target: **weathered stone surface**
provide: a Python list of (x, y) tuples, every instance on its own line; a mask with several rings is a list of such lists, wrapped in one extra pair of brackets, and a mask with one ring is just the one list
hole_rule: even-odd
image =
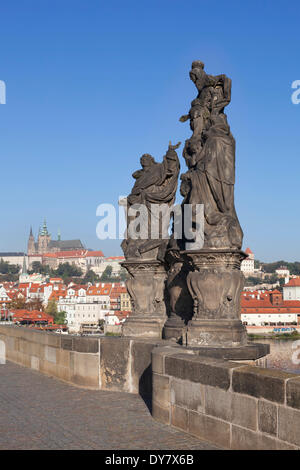
[(90, 353), (91, 354), (84, 354), (77, 352), (73, 351), (70, 352), (71, 358), (70, 356), (71, 379), (75, 384), (89, 388), (95, 389), (99, 389), (99, 355)]
[[(47, 333), (36, 331), (36, 335), (34, 339), (34, 340), (43, 344), (47, 344), (47, 345), (52, 347), (59, 348), (61, 347), (61, 335), (52, 333)], [(32, 340), (30, 337), (27, 339)], [(42, 335), (45, 334), (45, 336)]]
[(169, 378), (167, 377), (156, 374), (153, 374), (153, 381), (152, 385), (153, 389), (152, 398), (152, 414), (154, 418), (161, 422), (166, 424), (170, 424), (170, 389)]
[(70, 368), (70, 351), (62, 349), (58, 349), (56, 355), (56, 361), (58, 365), (63, 367)]
[(163, 376), (157, 374), (153, 374), (153, 384), (152, 382), (153, 390), (153, 400), (158, 404), (161, 406), (165, 407), (169, 407), (170, 403), (170, 382), (169, 377)]
[(258, 425), (257, 422), (257, 410), (258, 404), (256, 399), (238, 394), (234, 393), (232, 396), (232, 417), (231, 419), (232, 423), (242, 426), (249, 429), (257, 430)]
[(278, 437), (283, 440), (296, 445), (300, 447), (300, 411), (296, 410), (297, 409), (287, 407), (279, 406), (278, 411)]
[(235, 392), (242, 393), (280, 403), (284, 403), (285, 397), (285, 384), (288, 379), (295, 376), (293, 374), (273, 369), (265, 369), (257, 367), (247, 366), (240, 368), (233, 371), (232, 385)]
[(278, 406), (268, 401), (262, 400), (258, 400), (258, 414), (259, 430), (268, 434), (276, 436), (277, 434), (277, 425), (278, 423), (277, 418), (278, 410)]
[(165, 314), (161, 317), (155, 317), (152, 315), (145, 315), (137, 317), (131, 314), (124, 323), (122, 327), (122, 336), (127, 337), (133, 337), (141, 339), (145, 339), (149, 338), (158, 340), (162, 338), (162, 333), (163, 327), (165, 320)]
[(270, 350), (270, 345), (266, 344), (253, 343), (249, 343), (242, 346), (230, 347), (219, 347), (205, 346), (203, 347), (199, 346), (191, 348), (195, 353), (202, 357), (209, 357), (226, 360), (233, 361), (240, 361), (245, 360), (247, 361), (256, 360), (269, 354)]
[(171, 407), (171, 424), (176, 427), (185, 431), (189, 430), (188, 429), (188, 410), (184, 408), (179, 407), (175, 405)]
[(56, 364), (56, 355), (57, 349), (49, 346), (45, 346), (45, 357), (46, 361)]
[(75, 351), (85, 353), (97, 353), (99, 350), (99, 339), (97, 338), (83, 337), (74, 337), (73, 340), (73, 351)]
[(193, 382), (198, 382), (207, 385), (219, 387), (227, 390), (230, 385), (230, 370), (240, 366), (241, 365), (228, 362), (224, 362), (220, 360), (207, 358), (203, 359), (189, 354), (178, 354), (171, 357), (165, 357), (165, 374)]
[(292, 445), (284, 442), (274, 438), (261, 433), (252, 431), (232, 424), (232, 441), (231, 448), (237, 450), (293, 450), (296, 448)]
[(39, 361), (39, 371), (45, 374), (52, 376), (58, 376), (57, 368), (58, 370), (58, 368), (56, 364), (52, 362), (48, 361), (44, 359)]
[(101, 389), (106, 390), (125, 391), (130, 392), (130, 340), (126, 338), (114, 337), (103, 337), (100, 341), (100, 363), (101, 385)]
[(257, 399), (223, 390), (215, 387), (205, 386), (205, 413), (235, 424), (251, 429), (256, 430), (257, 428)]
[(151, 397), (152, 383), (152, 375), (151, 354), (153, 350), (156, 346), (158, 342), (152, 341), (139, 341), (132, 339), (131, 342), (130, 355), (131, 353), (131, 393), (138, 393), (144, 397)]
[(40, 359), (38, 357), (32, 356), (31, 357), (31, 368), (35, 370), (39, 370), (39, 363)]
[(152, 417), (159, 422), (169, 425), (170, 423), (170, 407), (163, 407), (159, 405), (156, 401), (152, 401)]
[(161, 346), (154, 349), (153, 348), (152, 355), (152, 368), (153, 372), (160, 374), (163, 374), (165, 371), (165, 357), (167, 356), (171, 356), (181, 351), (181, 350), (180, 346), (172, 345), (173, 346), (168, 345), (166, 346)]
[(300, 377), (297, 378), (288, 380), (286, 386), (286, 393), (287, 405), (296, 408), (300, 409)]
[(61, 348), (67, 350), (72, 350), (73, 348), (73, 337), (71, 336), (62, 336), (61, 341)]
[(170, 392), (171, 404), (181, 407), (200, 412), (204, 412), (204, 386), (199, 383), (194, 383), (189, 381), (185, 381), (180, 379), (176, 379), (172, 378), (170, 386)]
[(205, 386), (205, 413), (209, 415), (217, 417), (226, 421), (231, 421), (232, 411), (231, 405), (232, 401), (232, 394), (228, 391), (223, 390), (219, 388), (209, 386)]
[(230, 424), (221, 420), (203, 414), (190, 411), (189, 414), (189, 432), (199, 438), (215, 443), (215, 444), (226, 448), (230, 448)]

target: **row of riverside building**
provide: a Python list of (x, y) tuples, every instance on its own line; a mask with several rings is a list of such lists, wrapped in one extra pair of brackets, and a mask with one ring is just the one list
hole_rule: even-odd
[[(67, 323), (70, 332), (79, 332), (85, 324), (98, 325), (101, 319), (107, 325), (119, 325), (129, 316), (132, 309), (129, 295), (126, 288), (125, 283), (101, 283), (82, 285), (71, 283), (66, 286), (61, 278), (52, 278), (47, 281), (20, 283), (6, 282), (0, 285), (0, 306), (2, 314), (11, 310), (10, 305), (13, 300), (21, 299), (27, 302), (41, 301), (44, 310), (50, 301), (56, 301), (58, 311), (65, 311)], [(300, 316), (300, 277), (291, 279), (283, 288), (283, 294), (278, 290), (263, 290), (243, 291), (241, 297), (241, 320), (247, 326), (265, 326), (298, 325)]]
[[(49, 302), (55, 301), (59, 312), (66, 312), (67, 325), (70, 333), (81, 332), (84, 326), (90, 327), (99, 325), (99, 321), (103, 321), (106, 326), (121, 325), (131, 313), (131, 302), (124, 283), (103, 283), (80, 285), (73, 283), (65, 285), (61, 278), (50, 278), (48, 281), (19, 283), (5, 282), (0, 285), (0, 309), (2, 318), (18, 318), (18, 310), (12, 308), (11, 304), (15, 301), (19, 300), (27, 302), (29, 307), (32, 302), (39, 301), (42, 306), (42, 310), (45, 310)], [(30, 312), (23, 309), (23, 313)]]

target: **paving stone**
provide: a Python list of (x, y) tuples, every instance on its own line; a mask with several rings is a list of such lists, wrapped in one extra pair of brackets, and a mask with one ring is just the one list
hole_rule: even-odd
[(74, 449), (131, 450), (135, 449), (162, 450), (202, 450), (217, 449), (214, 445), (173, 428), (157, 422), (153, 419), (146, 405), (138, 395), (110, 391), (88, 390), (76, 387), (15, 364), (8, 362), (4, 365), (0, 365), (0, 450), (9, 449), (39, 450), (48, 449), (57, 450), (61, 449), (70, 450)]

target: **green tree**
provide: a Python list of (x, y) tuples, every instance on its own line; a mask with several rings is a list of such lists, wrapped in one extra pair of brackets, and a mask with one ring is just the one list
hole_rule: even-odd
[(0, 264), (0, 273), (3, 274), (8, 274), (9, 272), (9, 263), (4, 261), (1, 257)]
[(89, 283), (89, 282), (93, 284), (97, 281), (99, 281), (99, 277), (93, 270), (89, 270), (86, 274), (83, 279), (83, 284), (85, 284)]
[(58, 311), (57, 304), (55, 300), (50, 300), (45, 310), (46, 313), (54, 317), (58, 314)]
[(110, 265), (108, 265), (105, 269), (100, 278), (100, 281), (103, 282), (110, 282), (112, 277), (112, 266)]
[(266, 281), (263, 281), (260, 277), (250, 276), (245, 278), (245, 286), (252, 286), (262, 284)]
[(65, 311), (61, 311), (56, 314), (55, 313), (54, 320), (55, 324), (64, 325), (67, 323), (66, 316), (67, 315)]
[(83, 274), (81, 269), (74, 265), (67, 262), (67, 263), (60, 264), (55, 272), (55, 275), (58, 276), (62, 277), (63, 279), (69, 277), (79, 277)]
[(57, 304), (58, 303), (54, 300), (50, 300), (46, 308), (45, 312), (50, 315), (54, 317), (54, 323), (57, 324), (66, 324), (66, 312), (64, 311), (58, 311)]
[(34, 261), (31, 266), (31, 268), (30, 272), (33, 273), (42, 273), (43, 266), (42, 265), (39, 261)]

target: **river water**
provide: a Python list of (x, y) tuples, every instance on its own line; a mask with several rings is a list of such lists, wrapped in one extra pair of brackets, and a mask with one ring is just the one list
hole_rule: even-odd
[(294, 340), (284, 340), (278, 339), (274, 340), (264, 339), (256, 339), (255, 342), (260, 343), (270, 344), (270, 354), (266, 358), (266, 368), (273, 368), (283, 370), (294, 373), (300, 374), (300, 340), (292, 341)]

